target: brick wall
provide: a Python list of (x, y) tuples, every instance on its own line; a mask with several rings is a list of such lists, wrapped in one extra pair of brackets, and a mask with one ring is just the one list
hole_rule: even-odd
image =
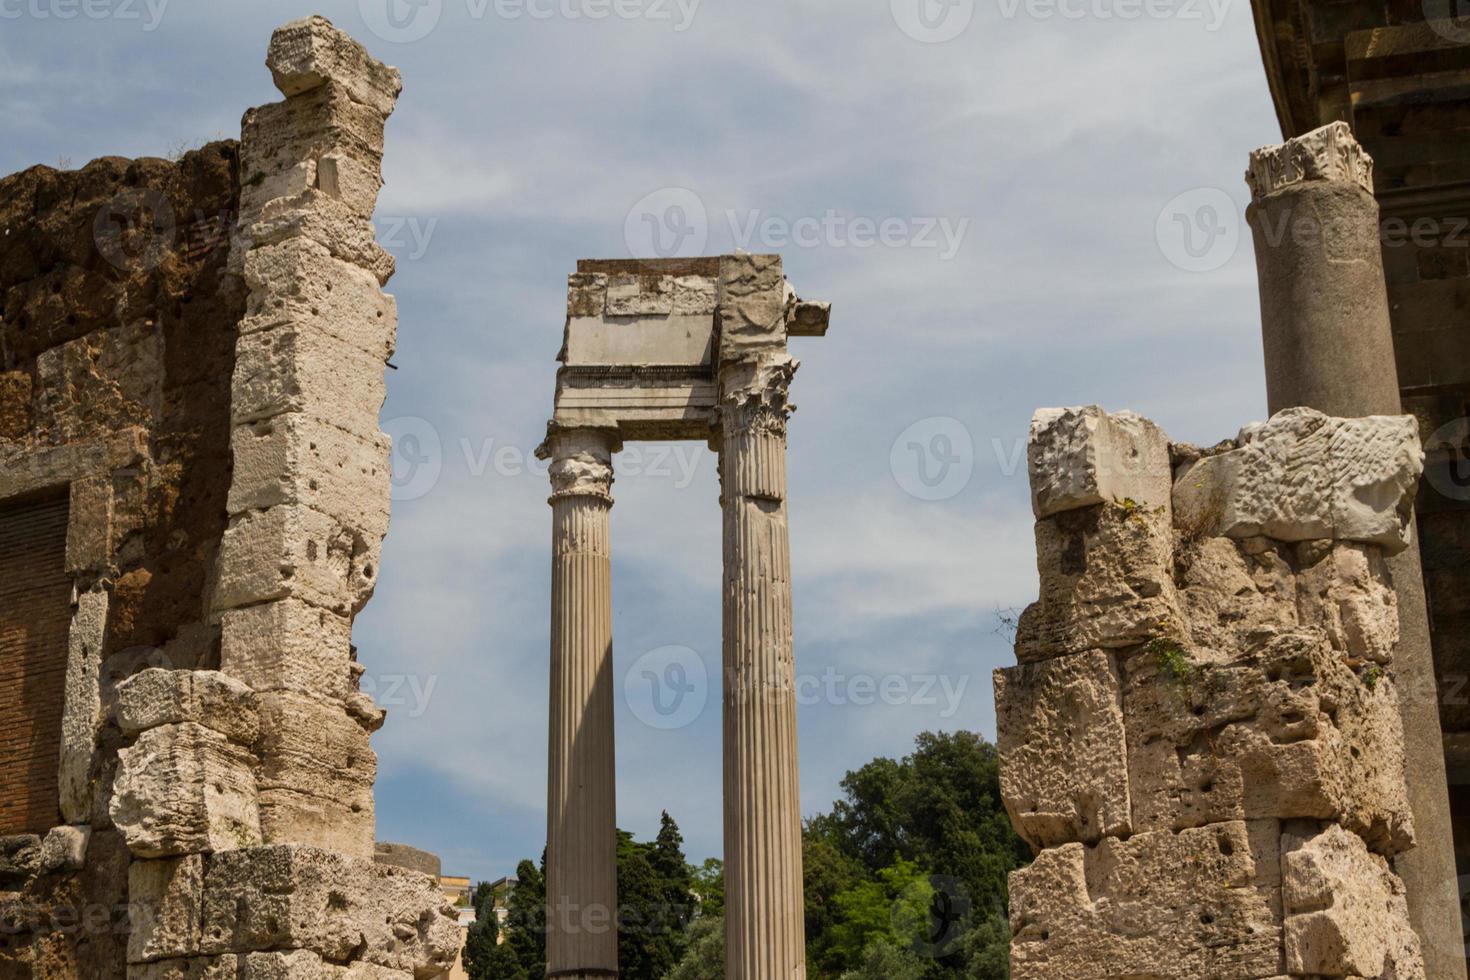
[(65, 498), (0, 508), (0, 759), (0, 834), (43, 832), (59, 822), (57, 773), (72, 582), (64, 567), (68, 507)]

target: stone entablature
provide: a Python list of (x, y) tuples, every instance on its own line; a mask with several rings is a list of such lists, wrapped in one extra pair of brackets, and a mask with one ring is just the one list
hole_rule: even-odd
[(1038, 411), (1031, 428), (1030, 454), (1041, 596), (1019, 619), (1017, 665), (994, 674), (1002, 793), (1015, 828), (1037, 851), (1036, 861), (1011, 877), (1012, 976), (1024, 980), (1064, 977), (1253, 980), (1260, 978), (1423, 978), (1424, 962), (1392, 860), (1414, 846), (1394, 659), (1399, 615), (1385, 557), (1405, 549), (1409, 510), (1423, 461), (1411, 418), (1336, 419), (1308, 409), (1287, 410), (1208, 451), (1173, 443), (1147, 419), (1090, 408)]

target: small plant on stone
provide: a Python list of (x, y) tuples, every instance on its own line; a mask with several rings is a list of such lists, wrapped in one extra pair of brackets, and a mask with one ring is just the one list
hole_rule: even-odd
[(1193, 679), (1194, 668), (1182, 647), (1175, 641), (1163, 638), (1157, 638), (1147, 643), (1146, 650), (1158, 658), (1160, 672), (1173, 681), (1188, 687)]
[(1381, 667), (1375, 664), (1371, 664), (1362, 671), (1361, 679), (1370, 692), (1375, 692), (1378, 684), (1384, 673)]

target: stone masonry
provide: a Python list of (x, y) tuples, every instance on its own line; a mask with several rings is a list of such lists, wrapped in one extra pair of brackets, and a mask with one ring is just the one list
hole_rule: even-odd
[[(273, 35), (266, 63), (285, 100), (246, 112), (240, 143), (215, 143), (177, 162), (100, 160), (73, 174), (38, 167), (0, 182), (0, 511), (23, 538), (38, 521), (26, 507), (65, 517), (65, 570), (71, 577), (68, 642), (56, 685), (56, 763), (36, 756), (27, 784), (0, 783), (5, 799), (26, 793), (0, 838), (0, 977), (156, 980), (401, 980), (437, 978), (453, 965), (462, 935), (430, 874), (374, 861), (373, 733), (385, 716), (359, 688), (351, 622), (373, 593), (389, 508), (389, 443), (377, 426), (398, 318), (386, 284), (394, 262), (375, 242), (371, 219), (379, 189), (385, 124), (401, 88), (400, 76), (320, 16), (286, 24)], [(14, 635), (41, 634), (25, 620)]]
[(1017, 980), (1279, 980), (1287, 977), (1423, 979), (1427, 973), (1393, 861), (1414, 847), (1395, 670), (1399, 612), (1386, 558), (1406, 549), (1422, 456), (1413, 417), (1334, 418), (1310, 409), (1288, 409), (1208, 450), (1175, 443), (1146, 418), (1092, 408), (1038, 411), (1032, 423), (1029, 454), (1041, 596), (1019, 619), (1016, 665), (994, 674), (1002, 793), (1013, 823), (1038, 856), (1011, 878), (1012, 976)]

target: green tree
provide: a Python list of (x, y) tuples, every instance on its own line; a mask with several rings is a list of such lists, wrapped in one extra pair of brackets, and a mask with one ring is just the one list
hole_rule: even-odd
[(899, 949), (887, 941), (879, 940), (869, 946), (859, 966), (842, 974), (840, 980), (923, 980), (925, 973), (924, 961), (911, 952)]
[(544, 870), (545, 856), (543, 852), (541, 868), (528, 859), (518, 863), (516, 876), (519, 881), (507, 900), (507, 943), (520, 967), (529, 978), (540, 978), (545, 976), (546, 898)]
[(511, 944), (500, 942), (500, 926), (495, 911), (496, 897), (489, 882), (481, 882), (474, 888), (472, 904), (476, 912), (476, 922), (468, 928), (462, 956), (465, 969), (471, 980), (531, 980), (521, 965)]
[(1001, 914), (995, 913), (979, 922), (964, 938), (965, 953), (968, 959), (967, 980), (1009, 980), (1009, 950), (1011, 934), (1009, 924)]
[[(1005, 908), (1008, 873), (1029, 861), (1029, 850), (1011, 829), (1000, 796), (996, 749), (974, 732), (920, 734), (912, 754), (900, 760), (880, 758), (847, 775), (842, 783), (844, 795), (831, 812), (808, 821), (805, 834), (808, 952), (813, 978), (866, 968), (874, 944), (887, 944), (903, 955), (918, 952), (924, 980), (1005, 978), (1009, 929), (999, 914), (975, 926), (973, 909)], [(929, 895), (928, 913), (914, 907), (913, 896)], [(895, 876), (911, 878), (895, 895)], [(883, 916), (905, 924), (882, 926)]]
[(697, 916), (723, 917), (725, 891), (723, 862), (716, 858), (707, 858), (698, 869), (690, 868), (694, 892), (697, 898)]
[(691, 923), (687, 936), (687, 949), (683, 957), (672, 971), (666, 975), (665, 980), (723, 980), (725, 961), (725, 923), (722, 917), (711, 915), (701, 915)]

